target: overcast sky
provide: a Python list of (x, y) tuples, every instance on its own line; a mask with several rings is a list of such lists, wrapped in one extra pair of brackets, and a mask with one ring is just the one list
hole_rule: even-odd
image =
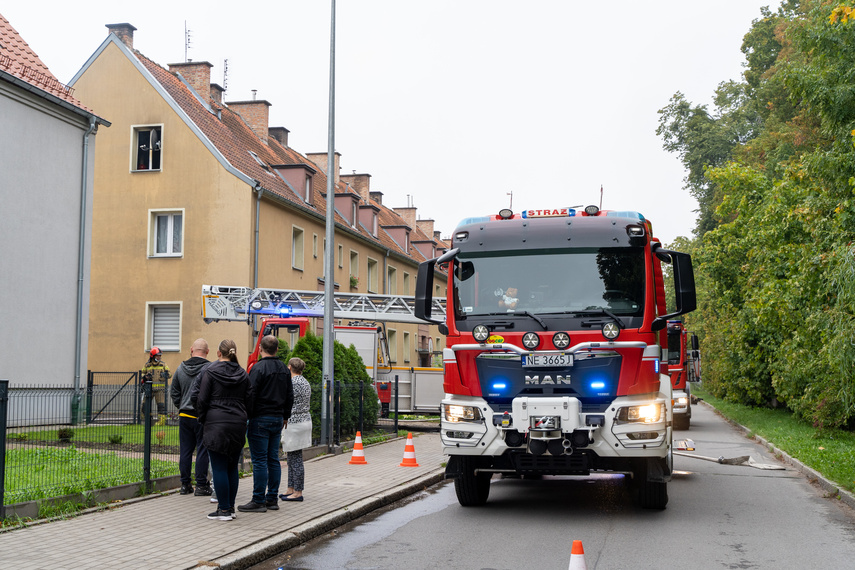
[[(652, 221), (656, 235), (667, 244), (679, 235), (691, 235), (697, 205), (683, 188), (684, 171), (677, 156), (665, 153), (657, 136), (658, 112), (679, 89), (694, 103), (709, 103), (719, 82), (742, 77), (741, 40), (764, 5), (776, 9), (780, 2), (752, 0), (584, 1), (546, 0), (338, 0), (336, 20), (336, 149), (341, 155), (342, 173), (370, 173), (372, 190), (383, 192), (383, 204), (392, 207), (414, 205), (421, 219), (433, 219), (444, 237), (465, 217), (494, 213), (511, 203), (514, 210), (599, 203), (601, 185), (605, 209), (638, 210)], [(69, 82), (107, 36), (106, 24), (127, 22), (135, 26), (134, 48), (162, 65), (185, 61), (185, 22), (191, 33), (187, 59), (212, 62), (212, 81), (223, 85), (224, 59), (228, 59), (226, 102), (256, 98), (270, 101), (270, 125), (290, 129), (290, 146), (301, 152), (326, 152), (328, 138), (330, 1), (320, 0), (233, 3), (151, 0), (136, 3), (90, 0), (51, 5), (34, 2), (7, 3), (0, 11), (61, 82)]]

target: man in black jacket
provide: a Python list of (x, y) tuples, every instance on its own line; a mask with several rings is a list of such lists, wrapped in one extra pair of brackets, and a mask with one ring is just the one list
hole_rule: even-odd
[(278, 339), (272, 335), (263, 336), (260, 344), (261, 358), (252, 368), (249, 375), (250, 383), (254, 396), (252, 408), (248, 414), (247, 440), (249, 445), (253, 469), (253, 499), (247, 504), (238, 506), (238, 510), (244, 512), (264, 512), (278, 509), (278, 491), (281, 479), (281, 465), (279, 459), (279, 448), (282, 429), (290, 416), (293, 403), (293, 391), (290, 372), (285, 364), (276, 356), (279, 346)]
[[(175, 372), (170, 390), (171, 399), (179, 412), (179, 435), (180, 449), (179, 468), (181, 483), (180, 494), (184, 495), (192, 493), (197, 496), (210, 496), (213, 492), (208, 479), (209, 457), (207, 449), (202, 442), (202, 427), (193, 401), (198, 393), (198, 384), (202, 373), (210, 363), (207, 359), (209, 348), (205, 339), (200, 338), (193, 343), (190, 349), (191, 358), (181, 363)], [(193, 454), (196, 450), (196, 460), (195, 477), (197, 486), (194, 493), (190, 474)]]

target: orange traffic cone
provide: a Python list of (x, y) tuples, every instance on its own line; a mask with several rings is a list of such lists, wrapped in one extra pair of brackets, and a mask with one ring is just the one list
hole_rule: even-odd
[(587, 566), (585, 560), (583, 546), (581, 540), (574, 540), (572, 544), (571, 556), (569, 564), (569, 570), (587, 570)]
[(403, 460), (399, 466), (408, 467), (419, 467), (419, 464), (417, 463), (415, 453), (412, 435), (412, 433), (408, 433), (408, 437), (407, 442), (405, 446), (405, 450)]
[(364, 454), (363, 444), (362, 443), (361, 432), (357, 432), (351, 459), (348, 464), (360, 464), (362, 465), (367, 464)]

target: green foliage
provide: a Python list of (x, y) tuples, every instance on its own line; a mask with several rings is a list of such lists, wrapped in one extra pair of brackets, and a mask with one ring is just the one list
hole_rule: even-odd
[(112, 434), (108, 436), (108, 441), (112, 444), (121, 444), (123, 439), (123, 436), (119, 434)]
[(278, 340), (278, 347), (276, 356), (283, 362), (287, 365), (287, 364), (291, 357), (290, 348), (287, 342), (284, 339), (280, 338)]
[[(371, 429), (375, 425), (378, 412), (377, 396), (361, 358), (352, 345), (348, 348), (336, 341), (333, 349), (334, 369), (334, 381), (342, 383), (341, 402), (341, 428), (343, 434), (354, 434), (358, 429), (360, 388), (363, 394), (363, 420), (365, 429)], [(310, 410), (312, 416), (314, 437), (319, 437), (321, 422), (322, 375), (323, 361), (323, 339), (310, 331), (296, 343), (291, 357), (299, 357), (307, 364), (303, 374), (312, 388), (312, 396)]]
[(658, 132), (666, 149), (679, 153), (688, 171), (686, 186), (700, 201), (699, 217), (694, 242), (677, 247), (693, 254), (699, 303), (698, 311), (686, 318), (689, 326), (700, 335), (704, 357), (704, 384), (712, 394), (732, 402), (769, 407), (785, 406), (817, 428), (852, 427), (855, 412), (855, 266), (855, 191), (855, 12), (850, 1), (788, 0), (774, 13), (765, 8), (744, 38), (742, 48), (747, 60), (743, 83), (721, 83), (715, 93), (715, 112), (690, 103), (678, 92), (661, 112)]
[(57, 438), (61, 441), (69, 441), (73, 438), (75, 431), (71, 428), (66, 428), (61, 428), (57, 430)]

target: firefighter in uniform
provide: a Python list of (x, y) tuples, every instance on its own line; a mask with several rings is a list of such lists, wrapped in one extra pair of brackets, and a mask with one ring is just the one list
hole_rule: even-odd
[(149, 360), (141, 371), (141, 380), (152, 382), (152, 389), (153, 403), (156, 403), (156, 408), (152, 409), (154, 421), (158, 421), (160, 415), (165, 421), (165, 397), (167, 382), (170, 377), (169, 368), (162, 360), (162, 351), (157, 347), (152, 347)]

